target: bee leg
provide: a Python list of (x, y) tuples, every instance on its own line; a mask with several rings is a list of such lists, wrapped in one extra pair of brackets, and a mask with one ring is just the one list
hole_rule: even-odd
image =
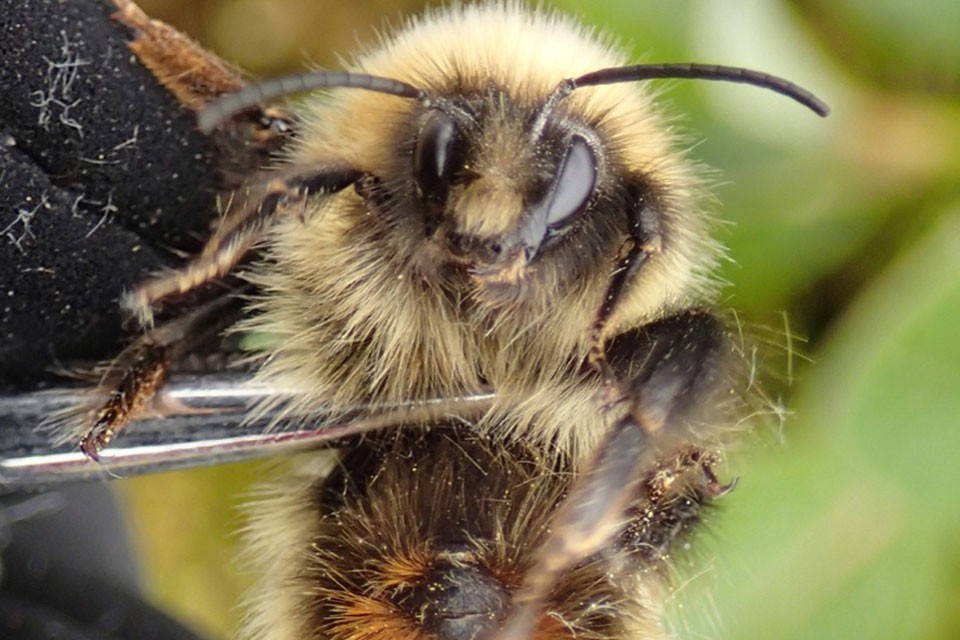
[(132, 421), (147, 414), (157, 394), (162, 388), (171, 364), (233, 322), (243, 304), (239, 298), (224, 294), (194, 312), (166, 323), (149, 331), (124, 349), (118, 357), (107, 366), (97, 388), (108, 396), (93, 413), (90, 426), (80, 440), (80, 448), (90, 459), (99, 460), (101, 451)]
[(643, 479), (656, 468), (662, 455), (672, 455), (693, 437), (690, 425), (701, 420), (701, 408), (712, 404), (708, 399), (718, 388), (727, 345), (726, 336), (718, 320), (703, 311), (688, 311), (616, 337), (603, 357), (612, 375), (617, 376), (630, 404), (630, 411), (613, 426), (555, 514), (551, 531), (523, 585), (514, 598), (512, 610), (495, 640), (527, 640), (531, 638), (544, 603), (563, 572), (603, 548), (618, 536), (624, 528), (629, 508), (641, 495)]
[(153, 323), (152, 307), (170, 296), (184, 294), (200, 286), (225, 276), (234, 268), (260, 238), (278, 214), (293, 209), (294, 205), (303, 203), (308, 196), (320, 193), (334, 193), (354, 183), (362, 175), (357, 170), (340, 168), (309, 175), (300, 175), (288, 178), (275, 178), (262, 187), (262, 192), (252, 195), (253, 206), (240, 206), (234, 214), (225, 217), (200, 253), (182, 268), (156, 276), (146, 281), (124, 296), (121, 305), (146, 327)]
[(181, 104), (192, 109), (199, 109), (220, 96), (241, 89), (245, 83), (241, 75), (216, 56), (208, 52), (184, 35), (161, 21), (149, 18), (132, 0), (112, 0), (118, 10), (111, 16), (117, 21), (133, 30), (136, 36), (127, 44), (140, 61)]
[(92, 425), (80, 440), (80, 447), (86, 456), (94, 460), (99, 460), (99, 452), (111, 442), (133, 417), (142, 412), (164, 382), (168, 367), (167, 350), (163, 345), (157, 343), (145, 336), (126, 349), (119, 357), (125, 363), (120, 378), (106, 400), (97, 411)]
[[(230, 65), (169, 25), (148, 16), (132, 0), (112, 0), (117, 9), (112, 18), (133, 31), (127, 46), (154, 77), (182, 106), (193, 111), (200, 111), (218, 98), (241, 90), (246, 83), (243, 77)], [(245, 178), (259, 171), (290, 138), (294, 128), (293, 118), (280, 107), (253, 107), (231, 119), (210, 136), (217, 149), (214, 156), (220, 176), (220, 187), (227, 190), (239, 187)]]
[(601, 304), (590, 330), (587, 364), (601, 375), (603, 383), (603, 404), (608, 407), (613, 405), (618, 398), (617, 375), (611, 368), (606, 357), (606, 342), (609, 323), (628, 285), (650, 256), (660, 253), (662, 249), (662, 241), (659, 225), (659, 203), (654, 195), (641, 190), (633, 197), (636, 201), (631, 218), (631, 237), (629, 249), (618, 261), (606, 290)]
[(714, 470), (720, 460), (719, 453), (692, 445), (683, 449), (672, 457), (658, 461), (654, 469), (648, 472), (642, 483), (640, 499), (634, 502), (627, 511), (626, 526), (616, 539), (616, 546), (634, 552), (643, 566), (666, 568), (666, 562), (678, 542), (694, 531), (712, 501), (733, 490), (737, 479), (725, 484), (721, 483)]

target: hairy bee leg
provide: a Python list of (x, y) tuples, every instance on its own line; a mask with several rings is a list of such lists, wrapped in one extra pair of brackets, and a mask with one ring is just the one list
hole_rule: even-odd
[(531, 638), (544, 604), (561, 574), (572, 566), (600, 550), (623, 530), (629, 505), (638, 498), (639, 485), (664, 452), (676, 451), (677, 443), (689, 440), (689, 418), (717, 386), (726, 343), (719, 321), (703, 311), (688, 311), (616, 338), (611, 345), (610, 369), (632, 405), (628, 414), (614, 425), (554, 516), (551, 532), (541, 549), (537, 560), (514, 599), (511, 614), (493, 640), (527, 640)]
[(144, 415), (162, 387), (171, 364), (198, 344), (231, 323), (242, 306), (242, 301), (232, 296), (223, 295), (194, 312), (153, 329), (127, 347), (107, 368), (99, 386), (107, 391), (108, 397), (95, 412), (90, 427), (81, 438), (80, 448), (90, 459), (99, 460), (101, 451), (134, 420)]
[(586, 474), (578, 480), (554, 517), (550, 535), (540, 550), (533, 569), (526, 575), (524, 584), (514, 597), (505, 625), (488, 640), (530, 640), (533, 636), (538, 620), (551, 590), (565, 571), (577, 562), (599, 550), (620, 532), (624, 513), (635, 495), (645, 468), (652, 460), (649, 434), (630, 420), (622, 420), (611, 430)]
[(237, 91), (245, 85), (243, 78), (220, 58), (206, 51), (188, 37), (161, 21), (150, 18), (132, 0), (112, 0), (117, 9), (112, 17), (137, 33), (128, 46), (164, 87), (174, 95), (180, 103), (189, 108), (199, 110), (220, 96)]
[(255, 197), (256, 205), (241, 207), (238, 212), (224, 219), (199, 255), (182, 268), (147, 280), (125, 296), (120, 304), (146, 326), (152, 325), (152, 307), (168, 297), (184, 294), (202, 285), (223, 277), (232, 270), (262, 236), (279, 212), (290, 209), (310, 196), (320, 193), (335, 193), (354, 183), (361, 175), (359, 171), (340, 168), (320, 173), (273, 179), (263, 187), (263, 192)]
[(725, 484), (721, 483), (714, 470), (721, 460), (718, 452), (696, 447), (687, 447), (668, 459), (657, 461), (654, 470), (648, 471), (640, 490), (641, 498), (628, 508), (627, 525), (617, 537), (616, 545), (633, 551), (640, 555), (649, 566), (655, 566), (668, 558), (679, 539), (692, 532), (703, 518), (703, 513), (712, 501), (733, 490), (736, 485), (736, 478)]
[(604, 386), (604, 404), (610, 406), (616, 401), (619, 390), (616, 383), (617, 377), (607, 361), (606, 350), (607, 328), (611, 317), (621, 301), (627, 286), (649, 257), (660, 252), (662, 247), (656, 204), (644, 201), (650, 197), (638, 196), (637, 208), (633, 212), (631, 225), (632, 245), (628, 253), (619, 260), (608, 285), (601, 304), (590, 330), (587, 364), (601, 375)]
[[(164, 22), (150, 18), (131, 0), (112, 0), (118, 10), (112, 15), (113, 19), (129, 28), (134, 36), (126, 45), (154, 77), (181, 105), (193, 111), (199, 112), (220, 97), (237, 92), (245, 86), (245, 80), (232, 66)], [(219, 186), (225, 190), (237, 188), (249, 176), (262, 169), (270, 159), (289, 139), (294, 127), (293, 118), (282, 108), (257, 106), (239, 114), (209, 136), (218, 150), (214, 155), (221, 182)]]
[(615, 381), (616, 377), (606, 358), (605, 351), (605, 331), (611, 316), (621, 298), (626, 285), (632, 277), (645, 262), (649, 254), (642, 246), (636, 245), (618, 263), (604, 296), (603, 302), (591, 327), (590, 338), (590, 345), (587, 357), (588, 364), (600, 374), (605, 385), (610, 385)]
[(131, 358), (131, 363), (125, 370), (118, 384), (98, 411), (92, 425), (80, 440), (80, 448), (86, 456), (96, 461), (101, 451), (125, 428), (128, 423), (145, 409), (163, 383), (169, 366), (166, 347), (147, 339), (135, 343), (126, 357)]

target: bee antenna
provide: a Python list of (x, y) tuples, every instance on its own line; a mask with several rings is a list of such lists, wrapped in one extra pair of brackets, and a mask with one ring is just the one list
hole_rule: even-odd
[(592, 72), (563, 82), (573, 84), (565, 93), (580, 87), (667, 78), (694, 79), (740, 83), (767, 89), (788, 97), (805, 106), (821, 117), (827, 116), (831, 110), (826, 104), (811, 92), (788, 80), (767, 73), (740, 67), (687, 63), (673, 63), (671, 64), (650, 64), (608, 68)]
[(201, 131), (208, 134), (226, 121), (242, 112), (274, 99), (300, 93), (319, 89), (342, 88), (356, 88), (428, 102), (429, 99), (425, 91), (401, 81), (366, 74), (343, 71), (332, 72), (322, 71), (313, 71), (274, 78), (251, 84), (236, 92), (222, 96), (201, 110), (198, 116), (198, 126)]

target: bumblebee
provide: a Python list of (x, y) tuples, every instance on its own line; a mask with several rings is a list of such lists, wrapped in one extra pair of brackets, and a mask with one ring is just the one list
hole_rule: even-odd
[(248, 638), (404, 638), (665, 637), (661, 616), (670, 556), (714, 500), (731, 488), (717, 480), (718, 448), (745, 405), (737, 342), (712, 304), (718, 287), (712, 274), (722, 253), (703, 210), (703, 184), (642, 81), (669, 76), (743, 82), (779, 91), (825, 116), (821, 101), (786, 80), (743, 69), (702, 65), (630, 65), (607, 41), (562, 15), (508, 2), (438, 9), (410, 21), (338, 72), (320, 71), (257, 83), (235, 91), (196, 88), (167, 73), (171, 89), (209, 93), (200, 110), (200, 127), (213, 135), (252, 113), (271, 114), (269, 101), (295, 92), (316, 91), (289, 114), (266, 116), (266, 131), (295, 130), (276, 163), (233, 193), (227, 211), (202, 251), (181, 268), (151, 278), (127, 294), (123, 307), (144, 326), (144, 334), (120, 355), (100, 384), (107, 397), (93, 413), (81, 447), (93, 458), (152, 401), (171, 363), (224, 323), (224, 310), (241, 307), (216, 284), (227, 282), (243, 294), (242, 317), (229, 331), (266, 337), (252, 357), (256, 382), (286, 391), (282, 399), (259, 403), (253, 414), (278, 413), (278, 425), (351, 414), (359, 405), (390, 406), (494, 391), (494, 399), (480, 412), (444, 410), (341, 442), (337, 454), (312, 454), (260, 507), (250, 534), (264, 573), (245, 629)]

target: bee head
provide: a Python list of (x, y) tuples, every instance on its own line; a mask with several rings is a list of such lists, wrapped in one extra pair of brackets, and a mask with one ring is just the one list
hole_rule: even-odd
[[(692, 179), (679, 169), (679, 157), (665, 150), (665, 135), (646, 137), (655, 118), (645, 112), (646, 102), (611, 93), (588, 108), (570, 96), (582, 88), (661, 78), (694, 78), (746, 83), (777, 91), (824, 115), (827, 108), (810, 93), (784, 79), (740, 68), (687, 64), (614, 66), (556, 82), (542, 90), (515, 86), (509, 74), (447, 78), (448, 86), (421, 87), (404, 81), (356, 72), (313, 72), (254, 84), (211, 105), (200, 116), (200, 127), (207, 131), (236, 114), (278, 96), (317, 89), (350, 88), (408, 99), (408, 109), (380, 109), (381, 101), (364, 101), (363, 116), (344, 109), (344, 122), (329, 129), (379, 143), (382, 150), (346, 139), (326, 142), (326, 155), (354, 157), (353, 169), (366, 174), (367, 181), (356, 184), (364, 204), (357, 219), (376, 218), (391, 237), (386, 240), (410, 274), (452, 288), (458, 300), (469, 298), (496, 309), (535, 298), (538, 309), (553, 306), (569, 292), (602, 291), (623, 254), (639, 246), (647, 256), (663, 251), (666, 257), (637, 261), (662, 265), (643, 268), (653, 276), (632, 279), (625, 286), (644, 298), (628, 316), (648, 314), (690, 294), (686, 288), (699, 286), (702, 267), (711, 265), (714, 249), (706, 248), (705, 232), (688, 205)], [(364, 126), (377, 132), (364, 134)]]
[[(552, 120), (542, 130), (533, 131), (538, 111), (516, 102), (502, 90), (494, 87), (481, 96), (446, 99), (423, 111), (411, 154), (412, 209), (421, 216), (423, 238), (437, 246), (436, 259), (464, 266), (479, 291), (508, 293), (530, 279), (559, 243), (587, 220), (597, 198), (600, 175), (598, 136), (584, 126), (565, 120)], [(596, 253), (609, 253), (609, 247), (596, 247)]]

